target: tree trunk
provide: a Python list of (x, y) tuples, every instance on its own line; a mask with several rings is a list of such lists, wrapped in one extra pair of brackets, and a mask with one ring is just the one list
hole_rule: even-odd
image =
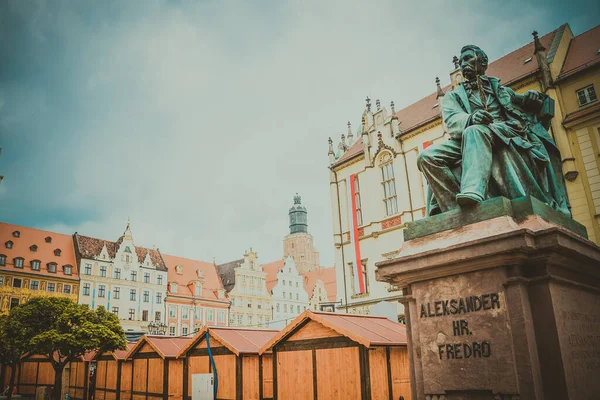
[(12, 366), (11, 364), (11, 374), (9, 384), (9, 390), (7, 396), (7, 400), (11, 400), (12, 398), (12, 394), (14, 386), (15, 380), (15, 372), (17, 364), (13, 364)]
[(60, 367), (60, 369), (54, 368), (55, 374), (54, 385), (52, 395), (52, 399), (55, 400), (61, 400), (62, 382), (63, 367)]

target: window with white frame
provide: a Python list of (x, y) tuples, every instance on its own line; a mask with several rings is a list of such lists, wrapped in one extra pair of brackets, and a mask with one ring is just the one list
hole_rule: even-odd
[(176, 310), (175, 306), (171, 306), (169, 309), (169, 317), (171, 318), (175, 318), (176, 316)]
[(223, 323), (225, 320), (225, 312), (223, 311), (218, 311), (218, 321), (219, 323)]
[(120, 299), (120, 287), (114, 287), (113, 290), (113, 295), (114, 299)]
[(57, 265), (56, 263), (50, 263), (46, 266), (48, 266), (48, 272), (51, 273), (56, 273), (56, 269)]
[(162, 281), (163, 279), (162, 275), (158, 274), (156, 278), (157, 278), (157, 283), (158, 285), (162, 285)]
[(91, 275), (92, 271), (92, 264), (86, 263), (85, 266), (84, 271), (84, 275)]
[(156, 304), (161, 304), (162, 302), (162, 295), (161, 293), (157, 293), (156, 296)]
[(49, 282), (47, 285), (47, 291), (50, 292), (55, 292), (56, 288), (56, 284), (54, 283)]
[(113, 275), (114, 279), (120, 279), (121, 277), (121, 270), (119, 268), (115, 268), (113, 272)]
[(63, 293), (66, 294), (70, 294), (71, 292), (71, 285), (65, 284), (63, 287)]
[(107, 267), (105, 266), (100, 266), (100, 277), (106, 277), (107, 275)]
[(136, 289), (130, 289), (130, 301), (136, 301)]
[(24, 259), (19, 257), (14, 259), (14, 267), (19, 268), (23, 268)]
[(182, 319), (186, 319), (185, 320), (189, 319), (189, 311), (188, 307), (183, 307), (182, 310)]
[(582, 89), (576, 91), (580, 107), (581, 106), (583, 106), (593, 102), (597, 100), (597, 96), (595, 90), (594, 85), (590, 85)]
[(243, 315), (241, 314), (237, 316), (237, 323), (238, 325), (242, 325), (243, 323)]
[(362, 226), (363, 224), (362, 211), (361, 199), (359, 181), (358, 175), (354, 175), (354, 193), (356, 209), (357, 222), (358, 226)]
[(176, 330), (175, 326), (171, 326), (169, 329), (170, 336), (175, 336), (175, 328)]
[(99, 285), (98, 293), (98, 297), (105, 297), (105, 285)]
[(188, 334), (188, 328), (187, 326), (183, 326), (182, 329), (182, 334), (183, 336), (187, 336)]
[(83, 289), (82, 292), (83, 295), (88, 296), (90, 295), (90, 284), (88, 283), (84, 283), (82, 289)]
[(128, 319), (132, 321), (135, 320), (135, 309), (129, 309), (129, 315)]
[(112, 307), (112, 313), (118, 316), (119, 308), (117, 307)]
[(0, 255), (0, 266), (5, 266), (6, 264), (6, 256), (4, 255)]
[[(30, 281), (30, 289), (33, 290), (39, 290), (39, 281), (35, 280), (31, 280), (33, 281)], [(1, 287), (1, 282), (0, 285)]]
[(144, 302), (148, 303), (149, 301), (150, 296), (149, 291), (144, 291), (143, 294), (143, 302)]
[(36, 260), (32, 260), (34, 261), (31, 261), (31, 266), (32, 270), (39, 271), (40, 269), (40, 261)]
[(395, 177), (393, 167), (393, 157), (389, 152), (385, 152), (380, 158), (380, 166), (382, 174), (383, 199), (385, 207), (385, 213), (387, 217), (395, 214), (398, 212), (396, 188), (395, 183)]
[(208, 321), (212, 322), (213, 320), (213, 310), (209, 309), (208, 311), (207, 309), (207, 321)]
[(150, 273), (144, 273), (144, 276), (143, 277), (144, 283), (150, 283)]

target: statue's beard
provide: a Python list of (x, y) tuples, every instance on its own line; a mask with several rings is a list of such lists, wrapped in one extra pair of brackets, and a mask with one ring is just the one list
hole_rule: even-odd
[(475, 69), (469, 68), (464, 68), (462, 71), (463, 75), (466, 80), (470, 81), (475, 79), (477, 74), (476, 75)]

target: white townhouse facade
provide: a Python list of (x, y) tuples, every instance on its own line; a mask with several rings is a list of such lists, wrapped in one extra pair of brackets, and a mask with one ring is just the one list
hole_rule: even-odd
[[(282, 329), (293, 319), (309, 307), (309, 297), (305, 289), (304, 282), (304, 276), (300, 274), (295, 264), (294, 260), (290, 255), (284, 258), (283, 263), (277, 262), (262, 266), (268, 274), (267, 283), (267, 289), (271, 292), (272, 314), (273, 314), (269, 328), (278, 329)], [(271, 277), (275, 279), (268, 279)]]
[(167, 290), (168, 272), (164, 261), (158, 249), (148, 249), (134, 245), (129, 222), (124, 234), (115, 242), (74, 234), (75, 248), (80, 274), (79, 304), (89, 304), (92, 309), (102, 306), (118, 316), (125, 331), (146, 331), (150, 322), (166, 323), (166, 305), (165, 301)]

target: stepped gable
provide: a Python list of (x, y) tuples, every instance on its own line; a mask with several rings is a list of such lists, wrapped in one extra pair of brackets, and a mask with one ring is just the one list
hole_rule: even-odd
[(319, 269), (301, 274), (304, 278), (304, 287), (309, 296), (309, 298), (312, 297), (314, 289), (318, 280), (322, 280), (324, 284), (325, 289), (327, 293), (327, 300), (332, 302), (336, 300), (337, 295), (337, 291), (336, 276), (335, 267), (323, 268), (325, 267), (320, 267)]
[(270, 293), (275, 285), (277, 284), (277, 275), (279, 271), (281, 271), (284, 266), (284, 260), (277, 260), (277, 261), (265, 264), (262, 264), (263, 271), (267, 273), (266, 282), (267, 291)]

